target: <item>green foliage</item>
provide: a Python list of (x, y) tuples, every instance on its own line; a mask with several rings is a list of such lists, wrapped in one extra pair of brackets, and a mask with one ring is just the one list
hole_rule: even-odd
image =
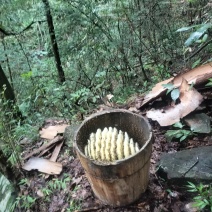
[[(200, 42), (199, 40), (202, 36), (202, 38), (201, 42), (205, 42), (207, 38), (207, 34), (204, 33), (206, 33), (208, 29), (212, 27), (212, 24), (208, 23), (209, 24), (203, 24), (196, 26), (194, 26), (186, 29), (189, 29), (196, 28), (196, 31), (190, 34), (189, 38), (185, 41), (185, 46), (189, 46), (193, 44), (193, 43), (198, 41)], [(178, 32), (182, 32), (182, 28), (178, 30)], [(185, 27), (184, 28), (185, 30)], [(204, 35), (206, 36), (203, 36)]]
[(54, 179), (48, 183), (48, 187), (52, 190), (63, 190), (67, 188), (67, 183), (69, 183), (71, 179), (69, 178), (71, 177), (67, 177), (65, 178), (61, 180), (60, 180), (57, 178)]
[(172, 130), (167, 130), (167, 133), (166, 131), (165, 135), (168, 141), (172, 141), (172, 139), (179, 139), (180, 142), (186, 140), (186, 139), (194, 134), (191, 130), (187, 130), (183, 129), (184, 125), (180, 122), (176, 123), (173, 126), (177, 128), (178, 128), (180, 129)]
[(188, 191), (196, 194), (198, 195), (193, 198), (194, 202), (193, 206), (196, 207), (202, 211), (203, 209), (207, 209), (211, 211), (212, 211), (212, 186), (210, 185), (204, 185), (201, 183), (198, 185), (196, 185), (190, 182), (188, 182), (187, 188), (188, 186)]
[(201, 59), (199, 57), (199, 59), (195, 61), (192, 65), (192, 69), (199, 65), (200, 65)]
[(212, 87), (212, 78), (211, 78), (207, 80), (209, 80), (209, 82), (204, 86), (211, 87)]
[(82, 202), (78, 201), (71, 200), (68, 209), (67, 207), (67, 212), (73, 212), (81, 209), (81, 203)]
[[(110, 94), (114, 95), (113, 101), (122, 105), (132, 95), (149, 90), (152, 85), (163, 79), (170, 77), (175, 68), (179, 69), (179, 59), (185, 56), (183, 44), (187, 37), (184, 32), (197, 31), (200, 37), (192, 35), (189, 41), (192, 45), (200, 40), (203, 44), (210, 39), (211, 26), (209, 22), (196, 23), (186, 28), (191, 18), (181, 16), (184, 9), (191, 9), (186, 5), (180, 6), (174, 2), (168, 3), (162, 0), (144, 1), (120, 1), (116, 0), (106, 1), (86, 1), (82, 0), (70, 1), (50, 1), (50, 5), (63, 68), (65, 72), (66, 82), (61, 85), (57, 83), (56, 67), (43, 5), (42, 1), (34, 0), (25, 1), (21, 0), (3, 0), (0, 6), (0, 28), (10, 33), (1, 34), (0, 61), (4, 70), (13, 87), (16, 97), (18, 107), (25, 119), (23, 123), (13, 123), (12, 111), (4, 108), (0, 112), (4, 117), (7, 113), (7, 122), (4, 118), (0, 122), (1, 140), (6, 140), (7, 145), (2, 146), (8, 158), (15, 163), (16, 154), (20, 156), (20, 141), (24, 138), (29, 138), (30, 142), (36, 140), (36, 133), (39, 127), (47, 117), (63, 117), (71, 120), (76, 118), (78, 113), (88, 115), (106, 95)], [(175, 88), (167, 88), (175, 102), (179, 97), (179, 90)], [(193, 67), (203, 62), (198, 56), (193, 63)], [(198, 1), (192, 1), (191, 4), (198, 4), (198, 8), (202, 3)], [(15, 146), (18, 151), (13, 151)], [(9, 141), (14, 143), (8, 145)]]
[(170, 83), (166, 84), (161, 85), (163, 86), (163, 87), (168, 89), (166, 93), (167, 94), (171, 93), (171, 97), (173, 101), (175, 101), (179, 98), (180, 92), (178, 88), (174, 88), (176, 87), (172, 84)]
[(14, 207), (20, 207), (22, 209), (27, 209), (25, 210), (32, 208), (34, 205), (36, 201), (36, 198), (29, 195), (23, 195), (19, 197), (18, 196), (15, 202)]
[(18, 144), (18, 139), (19, 139), (14, 133), (13, 131), (14, 127), (18, 124), (14, 121), (13, 116), (13, 108), (7, 105), (11, 103), (10, 102), (5, 100), (3, 96), (1, 96), (0, 99), (0, 106), (2, 109), (6, 108), (10, 108), (11, 110), (6, 109), (4, 110), (0, 110), (0, 145), (1, 155), (2, 153), (6, 159), (7, 157), (9, 166), (17, 166), (19, 167), (21, 165), (20, 160), (21, 147)]

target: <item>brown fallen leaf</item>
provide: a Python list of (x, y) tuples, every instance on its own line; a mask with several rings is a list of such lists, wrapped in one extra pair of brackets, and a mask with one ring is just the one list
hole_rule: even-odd
[(165, 94), (165, 92), (167, 89), (163, 87), (163, 83), (164, 84), (172, 83), (175, 87), (179, 87), (181, 83), (183, 78), (188, 81), (189, 84), (192, 84), (197, 85), (202, 83), (207, 82), (208, 79), (212, 77), (212, 63), (208, 63), (208, 64), (203, 65), (193, 69), (187, 72), (176, 76), (159, 83), (155, 85), (151, 91), (145, 96), (143, 102), (135, 106), (139, 109), (148, 103), (149, 103)]
[(64, 125), (60, 125), (50, 126), (46, 128), (42, 128), (42, 130), (38, 133), (40, 133), (40, 137), (46, 139), (52, 139), (59, 133), (64, 133), (66, 127), (70, 125), (67, 124), (62, 124)]
[(53, 162), (49, 160), (41, 158), (36, 157), (32, 157), (34, 158), (31, 158), (24, 164), (22, 168), (25, 170), (29, 171), (33, 170), (37, 170), (43, 173), (50, 174), (48, 175), (56, 174), (60, 174), (62, 170), (62, 165), (61, 163)]
[(172, 106), (165, 110), (151, 110), (147, 112), (147, 117), (153, 120), (156, 120), (162, 126), (168, 126), (180, 121), (180, 119), (187, 115), (191, 112), (195, 110), (203, 100), (203, 98), (201, 94), (195, 89), (191, 87), (185, 79), (183, 79), (179, 89), (180, 91), (180, 96), (179, 98), (181, 102), (179, 104)]

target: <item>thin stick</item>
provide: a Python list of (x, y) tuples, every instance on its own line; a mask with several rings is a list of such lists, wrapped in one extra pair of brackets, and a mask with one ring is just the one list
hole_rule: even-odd
[(102, 209), (102, 207), (95, 207), (91, 208), (87, 208), (73, 211), (76, 212), (81, 212), (94, 211)]
[[(60, 152), (62, 146), (64, 142), (63, 141), (61, 142), (56, 145), (54, 150), (50, 159), (50, 161), (56, 162), (58, 156)], [(50, 176), (48, 175), (46, 175), (45, 178), (46, 179)]]
[(57, 142), (62, 140), (63, 138), (63, 136), (56, 136), (56, 137), (47, 143), (42, 145), (40, 148), (36, 149), (32, 152), (24, 157), (24, 161), (25, 160), (38, 153), (42, 151), (50, 146), (55, 143), (57, 143)]

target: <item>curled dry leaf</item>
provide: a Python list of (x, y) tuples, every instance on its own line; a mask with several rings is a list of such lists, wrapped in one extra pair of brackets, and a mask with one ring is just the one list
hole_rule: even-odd
[(203, 98), (201, 94), (195, 89), (191, 87), (185, 79), (183, 79), (179, 89), (180, 91), (180, 96), (179, 98), (181, 102), (179, 104), (172, 106), (165, 110), (151, 110), (147, 112), (147, 117), (153, 120), (156, 120), (162, 126), (168, 126), (180, 121), (180, 118), (182, 118), (189, 114), (191, 112), (195, 110), (203, 100)]
[(159, 83), (155, 85), (150, 93), (145, 96), (144, 101), (139, 104), (141, 105), (137, 105), (135, 106), (139, 109), (145, 105), (162, 96), (165, 95), (165, 91), (167, 90), (163, 85), (165, 84), (172, 83), (176, 88), (180, 86), (181, 83), (183, 78), (188, 81), (189, 84), (192, 84), (197, 85), (208, 81), (208, 79), (212, 77), (212, 63), (208, 63), (208, 64), (203, 65), (193, 69), (187, 72), (176, 76)]

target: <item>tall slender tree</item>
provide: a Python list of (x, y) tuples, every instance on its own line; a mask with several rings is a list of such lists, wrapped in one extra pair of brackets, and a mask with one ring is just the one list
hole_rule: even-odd
[(22, 115), (17, 106), (16, 105), (16, 100), (15, 95), (13, 89), (8, 80), (1, 66), (0, 64), (0, 93), (2, 93), (3, 91), (4, 97), (8, 102), (8, 105), (7, 105), (10, 110), (12, 114), (15, 119), (17, 118), (18, 120), (19, 118), (23, 119)]
[(52, 47), (56, 64), (57, 69), (58, 73), (59, 81), (61, 83), (65, 82), (65, 76), (63, 68), (61, 62), (59, 51), (58, 45), (56, 40), (55, 31), (54, 27), (53, 20), (51, 13), (49, 2), (48, 0), (42, 0), (45, 6), (45, 10), (47, 22), (48, 24), (49, 34), (51, 39)]
[(17, 101), (15, 99), (15, 95), (11, 85), (10, 84), (0, 64), (0, 91), (1, 93), (4, 89), (4, 85), (5, 86), (5, 90), (4, 93), (5, 99), (13, 102)]

